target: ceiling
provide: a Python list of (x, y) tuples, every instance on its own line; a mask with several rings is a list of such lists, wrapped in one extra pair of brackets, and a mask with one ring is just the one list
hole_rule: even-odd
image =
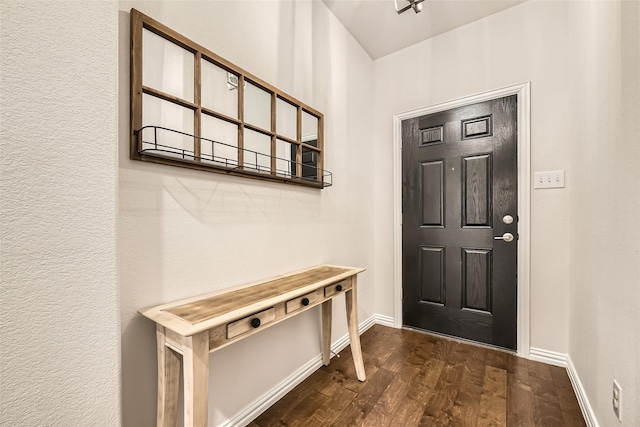
[[(527, 0), (424, 0), (422, 11), (417, 14), (411, 9), (399, 15), (395, 11), (394, 0), (322, 0), (325, 4), (367, 52), (372, 59), (376, 59), (435, 36), (480, 19), (521, 3)], [(407, 0), (397, 0), (399, 6), (408, 5)]]

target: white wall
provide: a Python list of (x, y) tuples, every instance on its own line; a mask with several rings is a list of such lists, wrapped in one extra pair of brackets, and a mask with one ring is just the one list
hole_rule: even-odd
[[(156, 365), (154, 324), (136, 313), (139, 308), (232, 286), (321, 263), (334, 263), (368, 268), (359, 278), (359, 314), (361, 322), (374, 314), (373, 205), (371, 131), (373, 62), (320, 1), (298, 1), (188, 2), (138, 2), (121, 2), (119, 15), (120, 101), (119, 183), (120, 219), (119, 240), (122, 320), (123, 426), (147, 427), (155, 424)], [(322, 191), (128, 160), (129, 132), (129, 11), (132, 6), (324, 113), (326, 156), (325, 167), (334, 173), (334, 186)], [(319, 309), (315, 309), (211, 355), (209, 426), (223, 423), (320, 353)], [(334, 340), (347, 333), (343, 301), (339, 298), (334, 307)]]
[(639, 148), (638, 49), (638, 2), (561, 2), (531, 1), (374, 61), (374, 133), (376, 180), (375, 220), (376, 238), (376, 312), (393, 316), (393, 246), (392, 161), (392, 114), (526, 81), (531, 81), (531, 171), (566, 169), (566, 189), (557, 190), (531, 190), (531, 347), (569, 355), (601, 426), (616, 424), (611, 407), (611, 382), (616, 377), (623, 387), (623, 425), (637, 425), (640, 376), (638, 368), (640, 316), (637, 309), (640, 296), (640, 233), (638, 223), (640, 204)]
[(118, 426), (120, 421), (120, 337), (116, 256), (117, 186), (117, 9), (114, 1), (84, 2), (2, 1), (1, 6), (1, 108), (0, 219), (1, 223), (0, 358), (0, 426)]
[(393, 114), (531, 80), (531, 170), (567, 169), (567, 189), (558, 190), (532, 191), (531, 234), (531, 346), (562, 353), (567, 353), (568, 328), (569, 238), (569, 206), (568, 189), (572, 183), (568, 159), (569, 140), (574, 133), (574, 126), (563, 118), (571, 109), (571, 94), (566, 92), (575, 72), (568, 37), (570, 16), (565, 3), (551, 2), (528, 2), (413, 46), (375, 61), (375, 100), (374, 104), (376, 188), (383, 189), (376, 192), (375, 210), (377, 283), (377, 312), (393, 316), (393, 242), (392, 143), (392, 118)]
[[(574, 88), (578, 91), (570, 121), (578, 124), (571, 146), (570, 249), (571, 286), (570, 291), (569, 354), (596, 416), (601, 426), (637, 426), (640, 419), (640, 290), (640, 102), (640, 2), (592, 2), (573, 9), (577, 28), (573, 36), (581, 73), (575, 75)], [(622, 424), (617, 423), (611, 405), (612, 382), (615, 378), (622, 387)]]

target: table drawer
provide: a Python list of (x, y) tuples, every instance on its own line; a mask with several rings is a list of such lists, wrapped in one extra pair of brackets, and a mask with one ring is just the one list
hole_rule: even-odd
[(350, 289), (350, 282), (346, 281), (342, 281), (325, 287), (324, 290), (324, 296), (326, 297), (330, 297), (332, 296)]
[(228, 324), (227, 327), (227, 339), (230, 339), (247, 332), (254, 330), (275, 320), (275, 308), (269, 308), (269, 309), (256, 313), (252, 315)]
[(317, 296), (315, 291), (313, 292), (294, 299), (290, 300), (286, 302), (286, 313), (288, 314), (299, 310), (307, 306), (312, 305), (317, 301)]

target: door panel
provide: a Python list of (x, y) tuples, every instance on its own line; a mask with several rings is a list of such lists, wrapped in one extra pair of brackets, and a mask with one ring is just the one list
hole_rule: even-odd
[(444, 164), (442, 160), (423, 163), (421, 164), (422, 214), (422, 226), (444, 226), (444, 177), (443, 170)]
[(472, 309), (492, 313), (491, 285), (492, 281), (491, 273), (492, 263), (492, 253), (491, 249), (480, 249), (462, 248), (462, 269), (463, 301), (462, 308)]
[(516, 129), (517, 119), (516, 96), (512, 96), (402, 121), (403, 155), (403, 315), (405, 325), (474, 340), (512, 349), (516, 349), (516, 277), (517, 243), (493, 239), (508, 232), (517, 237), (517, 221), (509, 225), (502, 222), (504, 214), (517, 218), (517, 152)]
[(444, 286), (445, 282), (445, 247), (440, 247), (420, 246), (420, 277), (419, 281), (420, 289), (420, 301), (444, 305), (445, 299), (445, 290)]
[(463, 158), (462, 169), (462, 208), (463, 216), (462, 227), (478, 226), (491, 227), (492, 210), (491, 206), (492, 196), (491, 178), (492, 174), (491, 155), (485, 154), (486, 155), (472, 156)]

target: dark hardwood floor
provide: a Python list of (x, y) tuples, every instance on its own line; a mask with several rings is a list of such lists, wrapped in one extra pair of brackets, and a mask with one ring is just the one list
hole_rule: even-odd
[(460, 427), (477, 426), (538, 426), (543, 427), (586, 426), (565, 369), (523, 359), (508, 353), (408, 330), (401, 330), (375, 325), (361, 336), (367, 380), (361, 383), (356, 378), (349, 346), (340, 353), (340, 358), (334, 357), (329, 366), (321, 368), (286, 395), (253, 422), (249, 427), (286, 426), (456, 426)]

